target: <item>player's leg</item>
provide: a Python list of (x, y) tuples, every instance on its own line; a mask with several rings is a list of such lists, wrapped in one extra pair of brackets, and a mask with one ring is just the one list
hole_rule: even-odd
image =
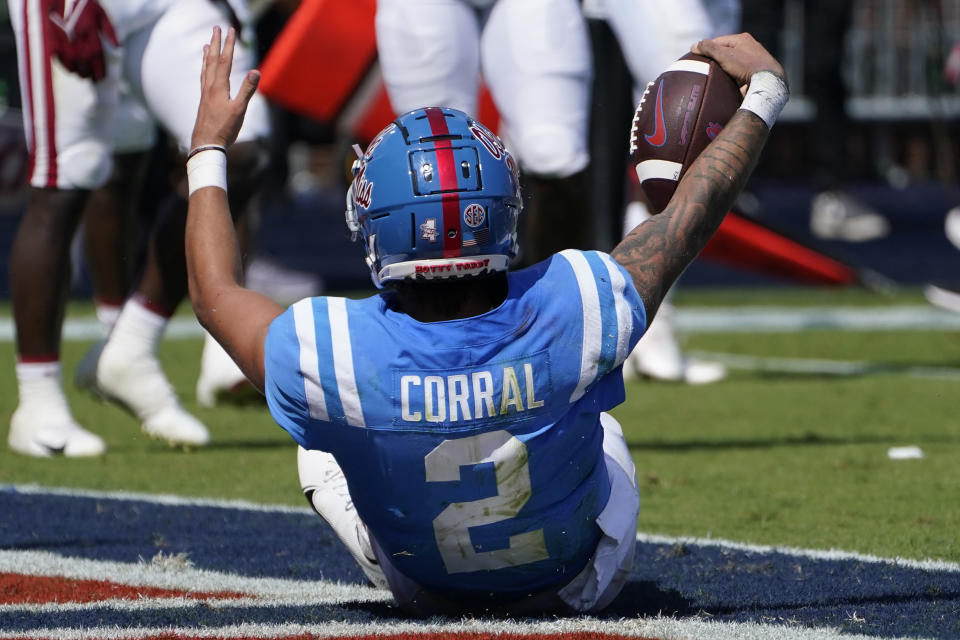
[(671, 63), (689, 51), (692, 44), (704, 38), (713, 36), (714, 30), (711, 20), (702, 0), (605, 0), (606, 18), (618, 40), (637, 87), (641, 93), (647, 82), (652, 81)]
[(810, 230), (819, 238), (863, 243), (889, 235), (890, 225), (886, 217), (850, 192), (850, 155), (847, 147), (850, 121), (846, 111), (847, 88), (844, 76), (837, 70), (843, 68), (846, 57), (844, 46), (853, 15), (852, 0), (810, 1), (805, 3), (806, 28), (805, 57), (805, 93), (812, 97), (815, 108), (814, 121), (809, 138), (814, 165), (814, 178), (817, 191), (810, 206)]
[[(127, 301), (96, 366), (96, 384), (103, 393), (127, 407), (139, 417), (147, 434), (176, 443), (203, 445), (210, 439), (203, 424), (183, 409), (157, 358), (157, 347), (171, 315), (187, 293), (183, 238), (186, 214), (185, 184), (181, 182), (164, 205), (149, 238), (144, 272), (132, 297)], [(199, 96), (199, 85), (183, 80), (195, 75), (199, 64), (196, 53), (208, 39), (213, 26), (230, 27), (229, 16), (212, 3), (179, 2), (173, 5), (153, 24), (128, 38), (125, 54), (125, 74), (134, 90), (141, 94), (149, 110), (185, 153), (188, 147)], [(261, 99), (253, 100), (237, 144), (230, 148), (228, 182), (232, 211), (236, 214), (244, 212), (259, 182), (264, 155), (257, 141), (267, 130), (266, 106)], [(233, 85), (237, 88), (243, 75), (254, 64), (249, 46), (239, 46), (234, 61)]]
[[(729, 16), (735, 13), (729, 2), (716, 2), (718, 13), (726, 18), (722, 24), (714, 23), (705, 0), (606, 0), (606, 18), (617, 38), (634, 80), (635, 102), (639, 100), (647, 83), (655, 79), (667, 66), (686, 53), (694, 42), (734, 29)], [(658, 380), (685, 382), (691, 384), (707, 384), (726, 378), (726, 369), (722, 364), (689, 359), (682, 354), (674, 329), (674, 309), (668, 302), (663, 304), (645, 334), (623, 366), (626, 379), (643, 376)], [(630, 175), (632, 194), (624, 212), (623, 231), (624, 235), (651, 216), (639, 186)]]
[[(142, 73), (167, 74), (166, 80), (144, 84), (144, 97), (185, 153), (189, 145), (200, 88), (192, 86), (172, 101), (163, 85), (179, 81), (180, 74), (195, 70), (199, 64), (188, 46), (171, 62), (162, 43), (173, 40), (180, 42), (206, 42), (214, 24), (224, 28), (239, 21), (244, 24), (234, 57), (231, 87), (238, 88), (245, 73), (256, 64), (252, 40), (254, 36), (246, 0), (236, 0), (228, 5), (213, 6), (209, 3), (181, 2), (167, 12), (158, 24), (144, 52)], [(247, 260), (250, 246), (249, 221), (265, 174), (267, 153), (264, 141), (269, 132), (269, 117), (266, 102), (257, 95), (250, 104), (237, 142), (228, 150), (228, 195), (236, 226), (242, 260)], [(149, 261), (146, 268), (155, 270), (146, 275), (140, 286), (144, 295), (164, 295), (169, 306), (186, 296), (186, 276), (182, 237), (185, 222), (186, 201), (182, 200), (179, 209), (169, 211), (153, 239), (168, 237), (170, 242), (152, 242), (150, 251), (158, 251), (158, 259)], [(212, 406), (218, 392), (246, 385), (246, 377), (220, 346), (208, 334), (205, 338), (200, 372), (196, 386), (197, 400), (205, 406)], [(176, 242), (176, 251), (169, 251), (171, 242)], [(233, 7), (234, 15), (228, 13), (224, 7)], [(159, 277), (163, 278), (163, 286), (158, 288)], [(178, 192), (185, 193), (185, 181)]]
[(304, 495), (312, 508), (330, 527), (347, 548), (372, 583), (379, 588), (388, 588), (387, 580), (374, 552), (365, 524), (360, 520), (352, 501), (344, 474), (332, 454), (326, 452), (298, 447), (298, 474)]
[(447, 106), (472, 114), (476, 113), (479, 78), (479, 27), (477, 10), (461, 0), (426, 1), (422, 0), (381, 0), (377, 3), (376, 30), (380, 66), (392, 106), (398, 114), (426, 106)]
[(70, 279), (69, 247), (89, 191), (104, 181), (111, 165), (105, 136), (112, 106), (112, 84), (109, 78), (96, 85), (64, 71), (49, 55), (41, 3), (37, 0), (14, 0), (8, 4), (16, 38), (25, 130), (30, 156), (30, 185), (27, 208), (11, 248), (11, 287), (17, 334), (19, 404), (12, 417), (8, 443), (15, 452), (41, 457), (59, 453), (69, 456), (101, 455), (106, 449), (101, 438), (81, 428), (73, 419), (62, 388), (59, 354), (62, 325)]
[(640, 501), (634, 464), (619, 424), (610, 414), (603, 413), (600, 417), (600, 423), (604, 433), (603, 448), (611, 490), (607, 505), (597, 518), (597, 523), (603, 533), (594, 556), (578, 576), (559, 591), (559, 596), (571, 607), (578, 611), (598, 611), (609, 605), (623, 588), (632, 568), (635, 549)]
[(503, 119), (509, 145), (518, 155), (528, 195), (522, 219), (523, 229), (520, 236), (524, 262), (530, 264), (568, 247), (592, 248), (591, 233), (592, 224), (588, 212), (588, 186), (586, 168), (589, 162), (587, 139), (591, 74), (591, 57), (586, 24), (576, 0), (499, 0), (491, 9), (483, 30), (481, 48), (483, 75)]
[(140, 197), (152, 149), (156, 143), (156, 123), (139, 99), (134, 96), (126, 82), (120, 82), (118, 103), (115, 109), (112, 132), (114, 161), (113, 170), (106, 184), (92, 192), (83, 215), (83, 229), (86, 258), (93, 283), (96, 312), (105, 334), (109, 333), (118, 318), (123, 305), (132, 290), (132, 283), (137, 271), (140, 210)]

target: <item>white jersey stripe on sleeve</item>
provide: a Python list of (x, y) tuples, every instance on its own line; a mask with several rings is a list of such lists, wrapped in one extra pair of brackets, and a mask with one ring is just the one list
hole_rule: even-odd
[(628, 348), (633, 329), (633, 317), (625, 297), (626, 280), (621, 271), (608, 254), (598, 254), (606, 267), (610, 277), (611, 286), (614, 299), (617, 321), (617, 332), (616, 367), (624, 362), (629, 354)]
[(319, 376), (319, 367), (312, 299), (308, 298), (295, 303), (292, 308), (293, 312), (295, 329), (299, 344), (300, 364), (300, 370), (304, 380), (304, 389), (310, 417), (318, 420), (329, 421), (324, 392)]
[(27, 54), (26, 71), (28, 84), (24, 93), (29, 105), (25, 105), (29, 111), (31, 139), (34, 164), (30, 185), (38, 187), (57, 187), (56, 183), (51, 181), (51, 164), (57, 160), (52, 150), (54, 142), (50, 137), (53, 123), (49, 121), (53, 114), (53, 110), (47, 102), (47, 89), (52, 81), (50, 76), (51, 70), (45, 39), (44, 26), (46, 18), (41, 12), (41, 3), (29, 1), (24, 4), (25, 25), (24, 23), (25, 49)]
[(570, 397), (570, 402), (575, 402), (583, 396), (587, 388), (597, 377), (599, 359), (601, 355), (602, 341), (602, 320), (597, 287), (590, 266), (583, 254), (574, 250), (563, 250), (559, 255), (567, 260), (573, 269), (576, 277), (580, 293), (582, 307), (583, 331), (581, 354), (580, 375), (578, 383)]
[(340, 399), (347, 422), (350, 426), (365, 427), (365, 422), (357, 386), (354, 368), (346, 302), (345, 298), (328, 298), (328, 310), (333, 352), (334, 366)]

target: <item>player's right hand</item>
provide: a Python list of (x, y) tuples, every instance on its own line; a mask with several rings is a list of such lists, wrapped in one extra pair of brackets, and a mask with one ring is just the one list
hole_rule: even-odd
[(119, 41), (109, 18), (97, 0), (80, 0), (72, 5), (69, 11), (65, 9), (65, 0), (43, 0), (43, 8), (50, 24), (51, 49), (66, 69), (81, 76), (96, 81), (106, 76), (107, 66), (104, 49), (104, 39), (115, 47), (119, 47)]
[(228, 30), (221, 49), (221, 27), (214, 27), (210, 43), (204, 46), (204, 54), (201, 75), (201, 97), (191, 141), (191, 149), (207, 145), (215, 145), (227, 147), (235, 141), (242, 125), (248, 103), (256, 91), (260, 76), (258, 71), (252, 70), (247, 73), (235, 98), (230, 98), (230, 80), (236, 37), (236, 32), (232, 27)]
[(702, 40), (691, 47), (691, 52), (712, 58), (732, 77), (742, 86), (748, 85), (753, 74), (760, 71), (770, 71), (785, 79), (783, 67), (765, 48), (748, 33), (722, 36), (709, 40)]

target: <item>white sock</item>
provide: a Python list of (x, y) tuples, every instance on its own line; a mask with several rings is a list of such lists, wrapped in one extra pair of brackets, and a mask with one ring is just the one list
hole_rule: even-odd
[(49, 409), (61, 409), (69, 414), (68, 407), (61, 380), (61, 367), (60, 360), (36, 363), (28, 363), (18, 362), (15, 367), (19, 393), (19, 405), (33, 404)]
[(123, 309), (122, 305), (118, 305), (104, 302), (98, 299), (95, 303), (96, 316), (104, 331), (104, 335), (109, 335), (116, 323)]
[(113, 328), (107, 345), (111, 348), (122, 348), (125, 353), (132, 354), (156, 354), (158, 346), (168, 322), (169, 318), (151, 310), (134, 298), (130, 298), (125, 304)]

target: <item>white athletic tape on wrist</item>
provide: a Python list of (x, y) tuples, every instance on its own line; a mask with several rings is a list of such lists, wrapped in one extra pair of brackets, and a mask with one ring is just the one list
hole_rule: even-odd
[(771, 128), (789, 98), (789, 90), (783, 78), (770, 71), (758, 71), (751, 76), (749, 87), (740, 108), (751, 112), (759, 117)]
[(225, 149), (217, 148), (211, 148), (202, 150), (192, 155), (187, 162), (188, 191), (190, 196), (199, 189), (206, 187), (217, 187), (227, 191), (226, 170), (227, 166)]

